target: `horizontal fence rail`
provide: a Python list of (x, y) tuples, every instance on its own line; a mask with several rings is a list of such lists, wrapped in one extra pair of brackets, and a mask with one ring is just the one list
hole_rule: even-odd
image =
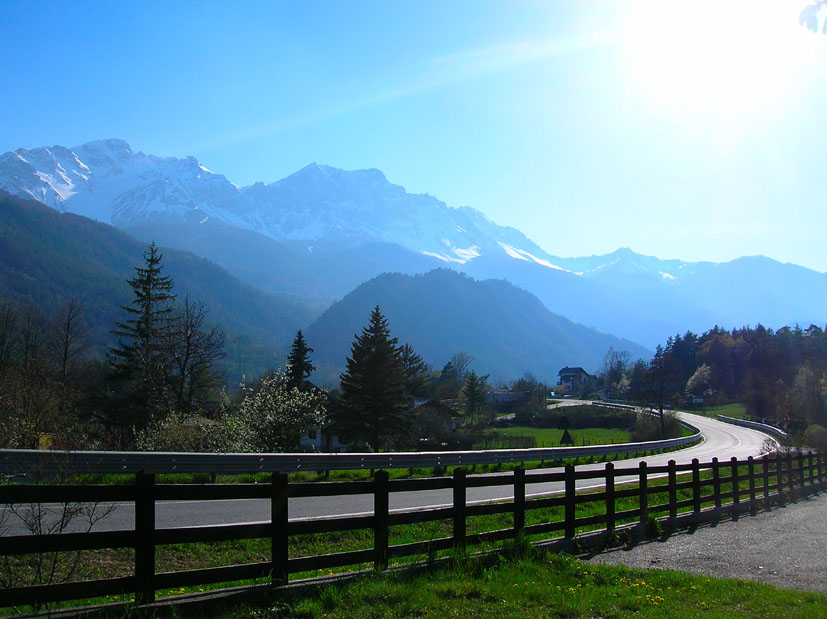
[(16, 475), (29, 473), (52, 474), (75, 473), (90, 473), (103, 474), (147, 472), (158, 473), (230, 473), (325, 471), (339, 470), (449, 467), (514, 463), (631, 454), (683, 447), (698, 441), (702, 436), (695, 426), (683, 424), (693, 431), (693, 435), (664, 440), (592, 446), (525, 449), (375, 453), (220, 454), (204, 453), (16, 450), (0, 449), (0, 474)]
[[(124, 548), (134, 549), (134, 570), (132, 575), (81, 582), (0, 588), (0, 606), (21, 606), (115, 595), (133, 595), (138, 604), (155, 600), (158, 590), (262, 579), (276, 587), (289, 583), (291, 575), (306, 575), (343, 567), (385, 569), (393, 559), (421, 556), (527, 536), (532, 541), (550, 540), (560, 548), (570, 549), (577, 540), (597, 533), (609, 541), (625, 534), (649, 535), (661, 525), (670, 529), (762, 509), (824, 490), (825, 458), (823, 454), (787, 452), (757, 459), (699, 462), (650, 466), (643, 460), (638, 466), (616, 466), (609, 461), (602, 470), (578, 469), (570, 464), (559, 470), (528, 474), (520, 467), (506, 474), (468, 475), (464, 468), (455, 468), (451, 477), (391, 480), (386, 470), (378, 470), (372, 479), (346, 482), (289, 482), (286, 472), (274, 472), (266, 484), (157, 484), (154, 472), (138, 472), (132, 484), (75, 486), (6, 483), (0, 486), (0, 505), (57, 503), (65, 501), (129, 501), (135, 505), (135, 524), (132, 530), (48, 535), (13, 535), (0, 537), (0, 556), (6, 557), (50, 552)], [(271, 501), (270, 521), (244, 524), (157, 528), (155, 522), (156, 502), (265, 498)], [(163, 545), (254, 539), (269, 540), (269, 559), (255, 563), (157, 573), (155, 552)], [(357, 494), (374, 494), (374, 512), (364, 515), (289, 520), (288, 499), (300, 497), (334, 497)], [(297, 536), (361, 530), (372, 531), (371, 547), (319, 555), (297, 556), (291, 552)], [(389, 498), (392, 493), (425, 491), (451, 488), (453, 498), (449, 506), (407, 511), (390, 511)], [(391, 545), (391, 528), (434, 521), (446, 522), (451, 535)], [(511, 499), (483, 504), (467, 502), (467, 489), (506, 484), (514, 489)], [(506, 513), (512, 525), (503, 529), (468, 532), (472, 518)], [(562, 492), (528, 499), (527, 489), (535, 483), (561, 482)], [(577, 493), (577, 480), (599, 480), (599, 488)]]

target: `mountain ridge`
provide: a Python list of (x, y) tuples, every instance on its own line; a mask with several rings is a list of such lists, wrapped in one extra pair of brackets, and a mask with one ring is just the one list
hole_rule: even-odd
[[(412, 275), (445, 265), (479, 279), (504, 278), (538, 296), (550, 311), (652, 348), (670, 336), (690, 329), (701, 332), (715, 325), (733, 327), (761, 323), (771, 327), (823, 322), (819, 309), (827, 295), (827, 275), (796, 265), (784, 265), (767, 257), (764, 261), (739, 259), (724, 263), (663, 260), (621, 248), (610, 254), (570, 258), (554, 257), (517, 229), (497, 225), (481, 212), (469, 207), (452, 208), (429, 194), (410, 194), (376, 169), (346, 171), (314, 162), (278, 181), (240, 187), (201, 165), (194, 157), (180, 159), (135, 153), (123, 139), (99, 140), (70, 149), (58, 146), (31, 150), (22, 149), (0, 156), (0, 187), (18, 195), (33, 196), (62, 211), (75, 212), (113, 223), (142, 241), (163, 238), (165, 245), (197, 252), (259, 288), (318, 306), (328, 305), (368, 279), (388, 270)], [(568, 229), (563, 227), (546, 233), (550, 239)]]
[(581, 366), (594, 373), (608, 349), (628, 350), (632, 358), (649, 357), (652, 352), (632, 342), (602, 333), (550, 312), (536, 296), (503, 280), (478, 280), (445, 267), (421, 274), (384, 273), (362, 284), (329, 308), (306, 329), (305, 336), (314, 348), (314, 363), (328, 380), (343, 370), (353, 337), (366, 323), (373, 307), (378, 305), (389, 322), (391, 335), (398, 338), (400, 344), (409, 343), (433, 368), (440, 369), (455, 352), (463, 351), (475, 358), (470, 367), (499, 381), (511, 380), (528, 372), (553, 384), (560, 368), (567, 365)]

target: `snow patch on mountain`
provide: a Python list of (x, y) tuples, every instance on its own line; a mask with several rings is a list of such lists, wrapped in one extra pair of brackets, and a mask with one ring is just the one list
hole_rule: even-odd
[(529, 262), (533, 262), (548, 268), (563, 271), (567, 271), (567, 270), (552, 263), (545, 259), (539, 258), (524, 250), (521, 250), (504, 243), (499, 243), (500, 247), (511, 257), (517, 259)]

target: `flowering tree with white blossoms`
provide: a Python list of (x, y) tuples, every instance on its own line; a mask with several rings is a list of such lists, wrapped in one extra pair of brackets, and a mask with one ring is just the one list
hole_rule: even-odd
[(237, 434), (238, 443), (244, 447), (243, 451), (266, 452), (289, 452), (297, 450), (302, 436), (310, 430), (322, 428), (327, 419), (326, 405), (327, 397), (325, 392), (316, 388), (303, 391), (289, 385), (284, 375), (277, 371), (265, 375), (256, 389), (242, 387), (246, 393), (232, 421)]

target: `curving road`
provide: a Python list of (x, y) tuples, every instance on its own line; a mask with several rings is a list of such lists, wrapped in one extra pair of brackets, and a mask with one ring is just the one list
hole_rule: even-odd
[[(646, 457), (647, 463), (652, 466), (666, 465), (671, 458), (680, 463), (689, 463), (694, 457), (703, 462), (716, 457), (722, 460), (735, 456), (739, 459), (760, 455), (762, 447), (768, 436), (758, 431), (731, 425), (698, 415), (682, 412), (681, 417), (701, 430), (705, 440), (695, 446), (682, 450)], [(183, 526), (255, 522), (269, 521), (270, 517), (270, 504), (268, 500), (230, 500), (224, 501), (166, 501), (156, 503), (156, 526), (160, 528)], [(289, 519), (370, 514), (373, 508), (373, 495), (289, 499)], [(439, 506), (451, 506), (453, 492), (449, 489), (408, 493), (393, 493), (390, 498), (390, 511)], [(131, 529), (134, 525), (133, 504), (122, 504), (95, 529), (97, 530)], [(466, 495), (469, 503), (509, 499), (513, 495), (511, 486), (496, 486), (485, 488), (469, 488)], [(526, 494), (532, 496), (562, 492), (562, 482), (554, 483), (530, 484), (531, 476), (543, 471), (528, 471)], [(615, 460), (616, 467), (638, 466), (640, 459)], [(578, 483), (579, 489), (595, 486), (598, 480), (584, 480)], [(584, 469), (602, 469), (604, 464), (598, 463), (577, 468)]]

